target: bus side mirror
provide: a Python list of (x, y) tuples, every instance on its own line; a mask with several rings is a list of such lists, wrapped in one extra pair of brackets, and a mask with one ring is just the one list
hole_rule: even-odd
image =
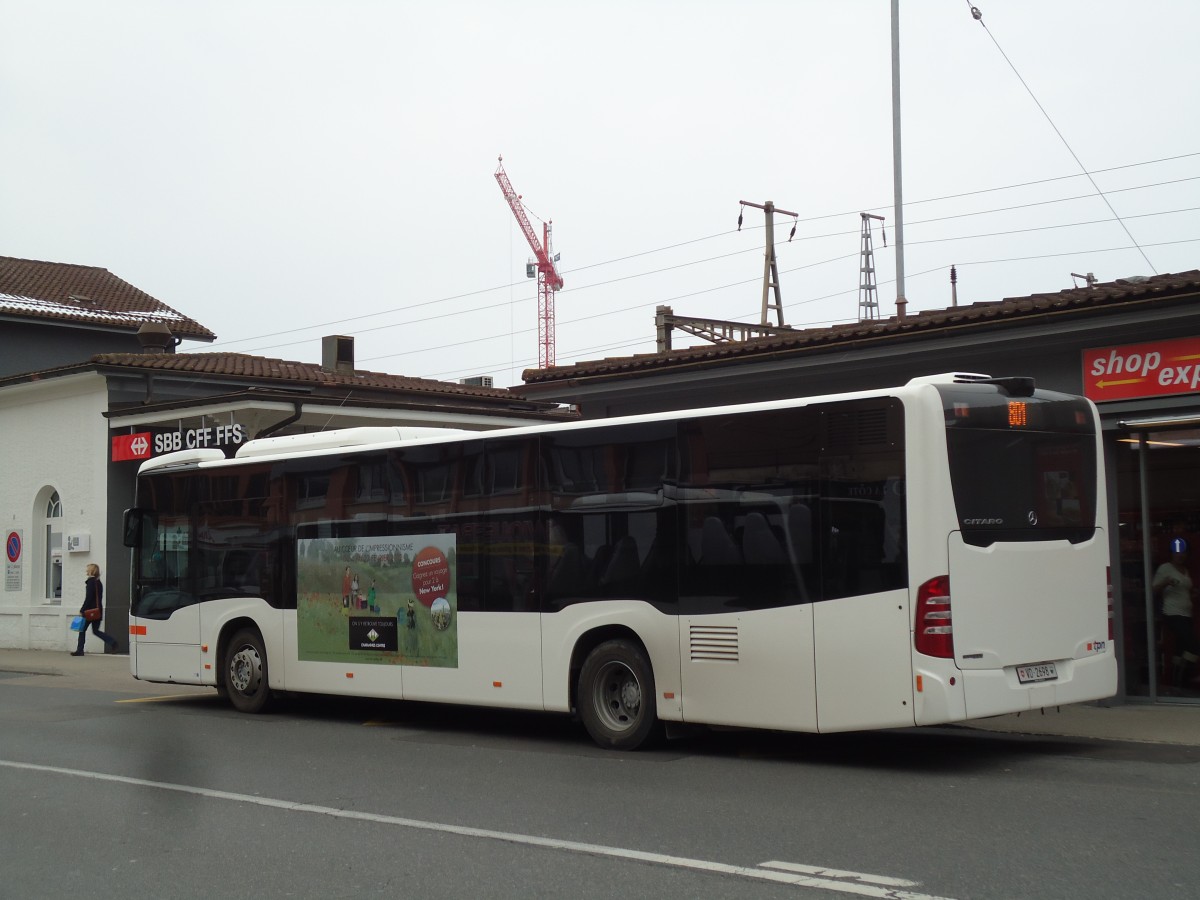
[(132, 509), (126, 509), (123, 514), (123, 545), (128, 548), (136, 548), (140, 543), (141, 518), (138, 510)]
[(125, 510), (123, 516), (123, 545), (129, 548), (136, 548), (141, 545), (143, 530), (148, 519), (153, 523), (153, 514), (145, 510), (135, 508)]

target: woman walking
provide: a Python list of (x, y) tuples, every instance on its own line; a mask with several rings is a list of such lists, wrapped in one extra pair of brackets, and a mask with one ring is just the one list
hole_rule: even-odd
[[(77, 650), (69, 655), (83, 657), (87, 628), (89, 624), (94, 634), (103, 640), (106, 645), (111, 645), (115, 653), (119, 645), (115, 639), (100, 630), (100, 622), (103, 616), (103, 587), (100, 577), (99, 565), (90, 564), (86, 567), (87, 577), (85, 584), (85, 598), (79, 614), (85, 618), (85, 627), (79, 633)], [(88, 610), (95, 610), (89, 616)]]

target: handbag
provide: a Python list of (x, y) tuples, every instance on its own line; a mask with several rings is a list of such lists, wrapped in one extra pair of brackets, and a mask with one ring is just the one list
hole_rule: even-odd
[(86, 627), (87, 623), (81, 615), (77, 615), (71, 620), (70, 629), (73, 632), (82, 632)]
[(98, 607), (92, 607), (82, 611), (82, 616), (85, 621), (90, 622), (99, 621), (102, 616), (102, 610)]

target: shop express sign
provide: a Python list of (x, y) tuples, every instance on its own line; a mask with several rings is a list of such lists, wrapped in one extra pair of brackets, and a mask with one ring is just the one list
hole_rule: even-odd
[(1200, 338), (1184, 338), (1175, 340), (1086, 350), (1083, 354), (1083, 373), (1084, 393), (1091, 400), (1098, 402), (1200, 392)]
[(201, 448), (234, 449), (247, 439), (247, 432), (240, 423), (183, 430), (156, 432), (144, 432), (112, 437), (112, 461), (143, 460), (159, 455), (180, 450)]

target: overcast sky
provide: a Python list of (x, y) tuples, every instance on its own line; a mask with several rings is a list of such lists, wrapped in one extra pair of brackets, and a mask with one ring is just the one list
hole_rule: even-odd
[[(541, 219), (551, 219), (565, 287), (557, 296), (557, 363), (654, 352), (654, 308), (665, 303), (680, 315), (758, 322), (762, 295), (763, 213), (751, 208), (737, 233), (740, 199), (798, 212), (797, 238), (778, 247), (785, 320), (794, 327), (852, 321), (858, 317), (861, 210), (884, 215), (888, 244), (874, 231), (881, 311), (890, 316), (895, 299), (890, 20), (889, 0), (612, 0), (608, 2), (287, 0), (0, 0), (0, 255), (103, 267), (217, 332), (216, 344), (185, 343), (188, 351), (226, 350), (317, 362), (322, 334), (353, 334), (359, 368), (447, 380), (483, 373), (509, 386), (538, 361), (536, 285), (524, 276), (529, 249), (494, 178), (498, 154), (541, 235)], [(1200, 269), (1199, 2), (1184, 0), (978, 0), (982, 26), (965, 0), (900, 0), (906, 291), (911, 311), (950, 305), (949, 266), (958, 265), (960, 304), (1071, 288), (1073, 272), (1107, 279)], [(776, 238), (786, 242), (792, 218), (777, 215)]]

